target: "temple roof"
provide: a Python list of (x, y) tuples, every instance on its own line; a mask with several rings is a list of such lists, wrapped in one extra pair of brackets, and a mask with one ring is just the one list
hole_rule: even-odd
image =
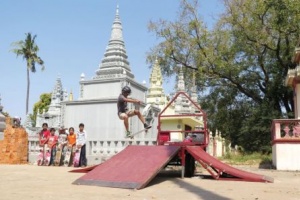
[(96, 76), (93, 78), (96, 79), (111, 78), (123, 76), (125, 75), (131, 78), (134, 78), (134, 76), (131, 72), (131, 71), (128, 60), (127, 59), (128, 57), (126, 53), (125, 43), (124, 43), (122, 31), (122, 25), (119, 14), (119, 10), (118, 6), (117, 6), (115, 18), (112, 27), (111, 36), (105, 52), (104, 57), (99, 65), (99, 69), (96, 72)]

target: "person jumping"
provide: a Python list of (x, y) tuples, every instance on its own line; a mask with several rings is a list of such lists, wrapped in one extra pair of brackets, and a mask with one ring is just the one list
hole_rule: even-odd
[(131, 133), (129, 130), (129, 127), (128, 118), (133, 116), (136, 115), (137, 115), (140, 120), (144, 125), (145, 130), (146, 129), (151, 128), (145, 121), (144, 117), (142, 115), (139, 110), (136, 109), (132, 110), (128, 110), (127, 102), (132, 103), (140, 104), (141, 102), (140, 100), (129, 98), (127, 97), (129, 96), (131, 92), (131, 88), (128, 86), (126, 86), (122, 88), (122, 91), (118, 98), (117, 105), (118, 111), (118, 115), (120, 119), (124, 121), (124, 125), (126, 130), (126, 137), (130, 137)]

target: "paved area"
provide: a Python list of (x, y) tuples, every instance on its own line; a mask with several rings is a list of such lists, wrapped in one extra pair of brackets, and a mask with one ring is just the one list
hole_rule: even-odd
[(146, 188), (139, 190), (134, 190), (93, 186), (77, 185), (73, 185), (72, 182), (84, 174), (78, 173), (68, 173), (73, 168), (59, 167), (45, 167), (30, 165), (0, 165), (0, 200), (73, 200), (128, 200), (183, 200), (202, 200), (226, 200), (230, 199), (243, 200), (293, 200), (300, 199), (300, 172), (291, 172), (261, 169), (254, 167), (238, 167), (251, 172), (262, 174), (273, 177), (275, 181), (274, 183), (261, 183), (249, 182), (227, 181), (217, 181), (212, 179), (204, 178), (203, 173), (199, 173), (196, 177), (181, 179), (179, 172), (164, 171), (154, 178)]

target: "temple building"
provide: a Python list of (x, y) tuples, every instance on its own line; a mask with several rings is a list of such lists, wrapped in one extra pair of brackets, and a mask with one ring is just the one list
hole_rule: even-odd
[[(95, 163), (99, 163), (99, 155), (104, 160), (122, 150), (131, 139), (124, 139), (125, 133), (125, 129), (123, 121), (118, 118), (117, 111), (117, 100), (122, 88), (127, 85), (132, 89), (131, 98), (137, 99), (143, 102), (138, 108), (145, 116), (146, 120), (153, 123), (153, 127), (157, 127), (157, 120), (154, 119), (154, 113), (158, 113), (159, 109), (148, 106), (146, 112), (144, 109), (146, 106), (146, 97), (147, 87), (143, 84), (136, 81), (134, 75), (131, 71), (130, 63), (129, 63), (123, 38), (123, 30), (118, 7), (117, 7), (114, 21), (112, 26), (111, 35), (102, 60), (94, 76), (91, 80), (87, 80), (81, 75), (79, 100), (67, 101), (62, 102), (62, 123), (66, 127), (74, 126), (77, 130), (79, 123), (84, 123), (88, 135), (87, 156), (89, 164)], [(135, 141), (140, 144), (148, 143), (152, 144), (156, 139), (156, 128), (149, 130), (147, 134), (142, 134), (136, 137)], [(131, 117), (129, 123), (129, 130), (133, 133), (143, 129), (143, 125), (137, 117)], [(139, 105), (129, 104), (129, 109), (133, 109)]]
[[(122, 150), (128, 145), (156, 145), (157, 139), (158, 113), (169, 103), (162, 87), (163, 79), (158, 60), (154, 62), (149, 80), (149, 89), (145, 84), (137, 82), (133, 73), (132, 73), (123, 38), (123, 30), (118, 8), (117, 6), (115, 17), (112, 26), (110, 38), (103, 59), (95, 71), (95, 75), (90, 80), (86, 79), (83, 73), (80, 75), (79, 86), (80, 93), (78, 99), (74, 99), (71, 91), (69, 95), (62, 87), (61, 79), (57, 78), (51, 98), (51, 104), (47, 112), (44, 111), (37, 116), (36, 127), (30, 126), (31, 122), (28, 116), (25, 122), (26, 130), (29, 134), (29, 162), (34, 163), (39, 150), (37, 131), (41, 130), (42, 123), (46, 122), (51, 127), (58, 128), (62, 126), (67, 127), (74, 127), (77, 131), (79, 123), (84, 123), (87, 136), (86, 152), (87, 152), (88, 165), (101, 163)], [(117, 111), (117, 100), (122, 88), (127, 85), (132, 89), (131, 97), (142, 101), (143, 102), (138, 108), (145, 118), (148, 124), (152, 124), (152, 128), (146, 133), (145, 132), (135, 136), (134, 140), (125, 138), (125, 129), (123, 121), (118, 118)], [(169, 107), (166, 113), (177, 114), (195, 112), (191, 103), (186, 100), (184, 96), (175, 101), (174, 105)], [(131, 117), (129, 123), (130, 131), (133, 133), (143, 129), (143, 125), (137, 117)], [(180, 127), (184, 128), (187, 124), (193, 129), (197, 128), (195, 124), (201, 125), (201, 119), (197, 119), (190, 121), (184, 119), (180, 121)], [(182, 68), (178, 74), (177, 91), (186, 91)], [(178, 118), (163, 122), (166, 126), (178, 126)], [(197, 102), (197, 96), (195, 84), (195, 79), (193, 79), (194, 83), (191, 95), (191, 98)], [(172, 134), (172, 139), (179, 140), (183, 140), (182, 136), (178, 134)], [(129, 109), (134, 109), (137, 105), (129, 103)]]

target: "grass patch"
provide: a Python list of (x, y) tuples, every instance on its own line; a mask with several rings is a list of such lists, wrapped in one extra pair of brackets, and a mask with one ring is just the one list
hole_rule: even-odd
[(258, 165), (256, 164), (263, 165), (268, 165), (272, 163), (272, 156), (271, 154), (267, 155), (258, 153), (246, 154), (240, 154), (242, 153), (236, 154), (232, 154), (230, 153), (219, 159), (223, 161), (224, 162), (233, 165)]

